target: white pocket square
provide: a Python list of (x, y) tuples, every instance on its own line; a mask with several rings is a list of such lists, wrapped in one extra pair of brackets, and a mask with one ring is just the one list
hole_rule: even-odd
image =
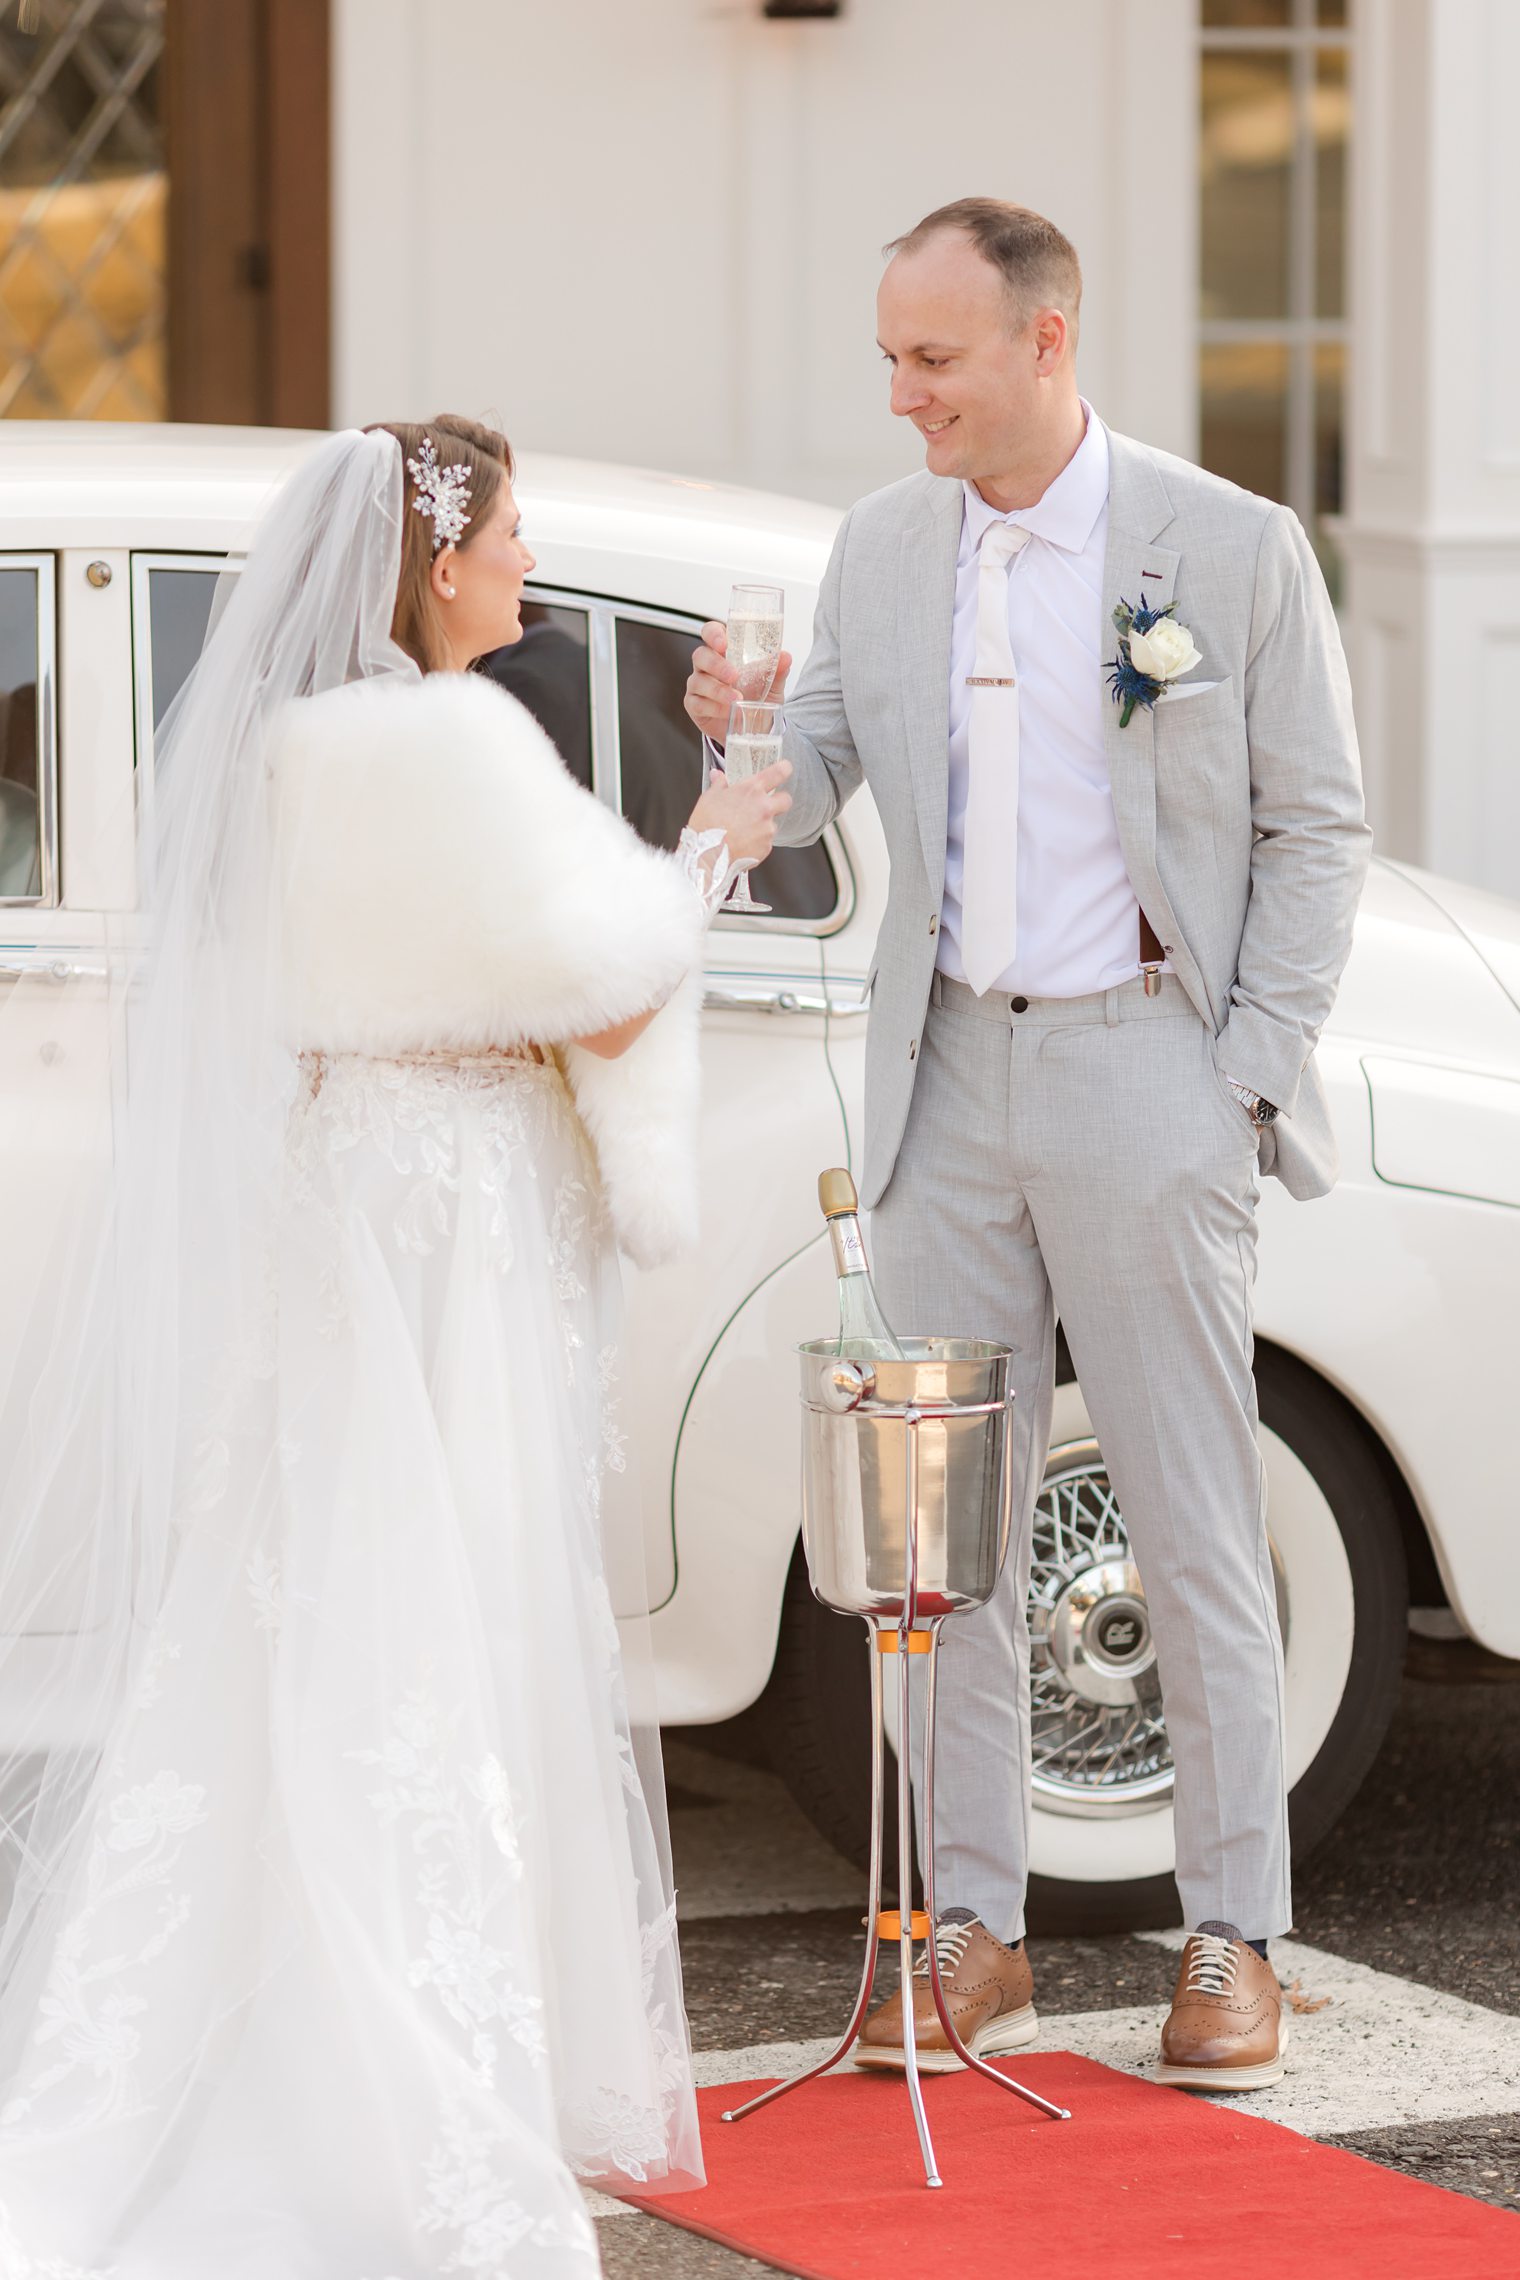
[(1173, 702), (1210, 692), (1222, 685), (1219, 681), (1189, 681), (1169, 683), (1165, 685), (1156, 703)]

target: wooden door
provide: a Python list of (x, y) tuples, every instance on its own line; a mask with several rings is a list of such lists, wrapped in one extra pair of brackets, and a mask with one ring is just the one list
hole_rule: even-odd
[(165, 121), (168, 157), (168, 354), (170, 415), (177, 420), (301, 426), (328, 424), (330, 385), (330, 32), (328, 0), (168, 0), (165, 58)]

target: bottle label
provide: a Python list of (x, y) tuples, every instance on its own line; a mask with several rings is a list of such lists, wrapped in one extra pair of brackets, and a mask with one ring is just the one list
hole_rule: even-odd
[(836, 1273), (840, 1277), (868, 1273), (868, 1265), (858, 1220), (853, 1217), (841, 1217), (829, 1221)]

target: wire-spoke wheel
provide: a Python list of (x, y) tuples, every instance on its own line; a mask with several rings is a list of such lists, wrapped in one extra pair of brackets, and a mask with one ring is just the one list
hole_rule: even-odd
[[(1156, 1654), (1142, 1580), (1100, 1447), (1089, 1435), (1052, 1448), (1034, 1515), (1028, 1614), (1031, 1642), (1032, 1775), (1034, 1795), (1044, 1810), (1090, 1816), (1126, 1814), (1165, 1803), (1172, 1795), (1173, 1769)], [(1274, 1541), (1272, 1550), (1280, 1626), (1286, 1643), (1290, 1628), (1282, 1561)]]

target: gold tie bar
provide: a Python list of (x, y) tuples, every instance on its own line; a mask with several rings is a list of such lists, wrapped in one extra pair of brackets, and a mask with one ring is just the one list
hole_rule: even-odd
[(981, 687), (1012, 688), (1017, 685), (1013, 678), (1006, 678), (967, 676), (965, 686), (976, 688)]

